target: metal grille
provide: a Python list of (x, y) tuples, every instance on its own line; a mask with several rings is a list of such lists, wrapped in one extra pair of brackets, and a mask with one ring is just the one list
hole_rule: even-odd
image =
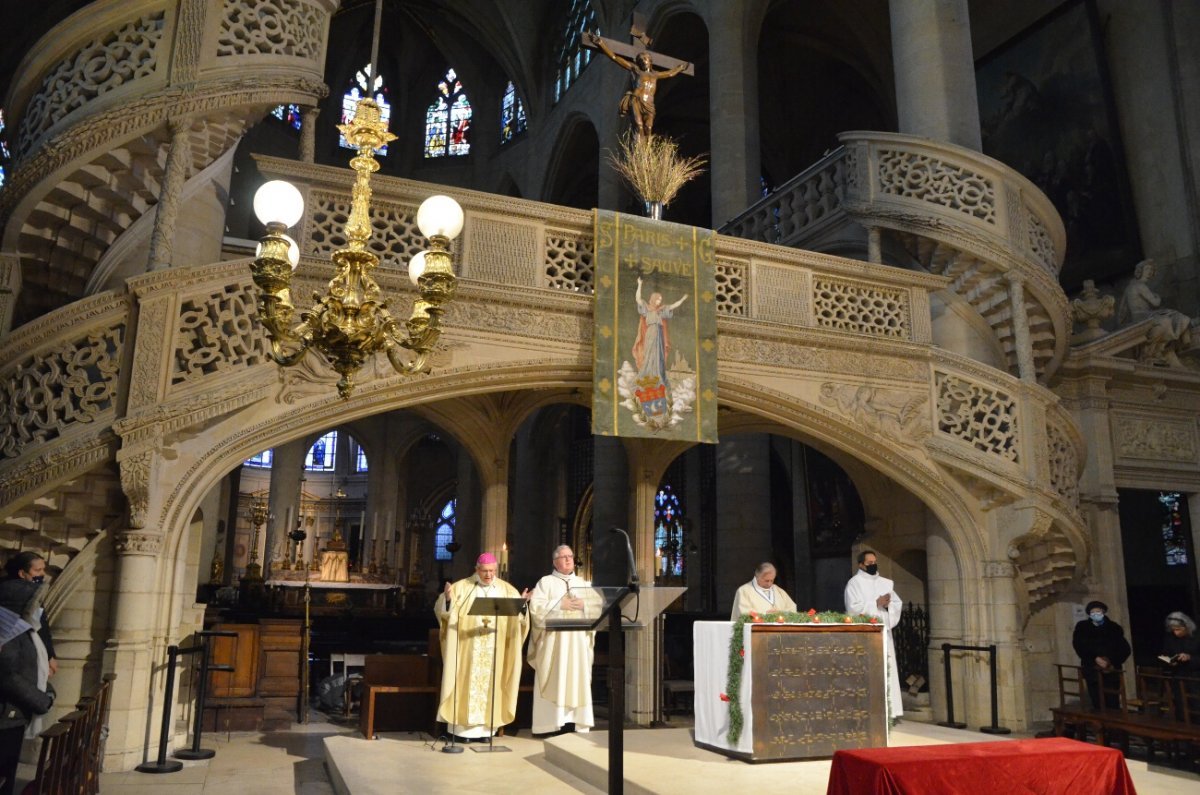
[(930, 636), (928, 611), (923, 605), (909, 603), (904, 605), (900, 620), (892, 631), (892, 637), (895, 644), (897, 662), (902, 687), (910, 687), (909, 676), (918, 676), (925, 680), (919, 687), (920, 690), (928, 690), (929, 669), (928, 652)]

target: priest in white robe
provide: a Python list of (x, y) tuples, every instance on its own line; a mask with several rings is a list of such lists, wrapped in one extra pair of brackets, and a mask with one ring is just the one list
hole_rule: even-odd
[(591, 685), (595, 632), (582, 630), (546, 631), (546, 619), (599, 619), (603, 606), (602, 601), (590, 588), (591, 583), (576, 575), (573, 551), (569, 546), (561, 545), (553, 553), (553, 572), (541, 578), (535, 586), (530, 601), (532, 627), (528, 661), (535, 669), (532, 728), (534, 734), (553, 733), (571, 722), (576, 732), (587, 732), (594, 724)]
[(741, 616), (751, 613), (764, 614), (772, 612), (794, 612), (797, 608), (796, 604), (784, 590), (774, 584), (776, 577), (776, 568), (769, 562), (763, 562), (756, 567), (752, 580), (738, 588), (735, 596), (732, 611), (731, 620), (735, 621)]
[(891, 630), (900, 620), (903, 602), (894, 591), (894, 584), (892, 580), (879, 576), (877, 558), (873, 551), (865, 550), (858, 555), (858, 571), (848, 582), (844, 591), (845, 611), (851, 615), (861, 614), (877, 618), (884, 626), (888, 670), (887, 689), (890, 716), (895, 722), (903, 713), (899, 674)]
[(485, 738), (515, 718), (522, 663), (522, 648), (529, 629), (529, 617), (523, 606), (518, 616), (469, 615), (476, 598), (494, 597), (530, 599), (528, 589), (520, 593), (510, 584), (497, 577), (498, 563), (494, 555), (485, 552), (477, 560), (475, 574), (452, 584), (446, 583), (442, 596), (436, 600), (434, 611), (439, 623), (443, 667), (437, 719), (447, 724), (448, 733), (464, 739)]

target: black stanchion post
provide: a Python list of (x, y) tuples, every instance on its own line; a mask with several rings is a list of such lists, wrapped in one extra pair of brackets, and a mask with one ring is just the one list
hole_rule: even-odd
[(954, 721), (953, 688), (951, 674), (951, 665), (950, 652), (953, 646), (948, 643), (942, 643), (944, 675), (945, 679), (947, 706), (947, 720), (943, 722), (938, 722), (940, 726), (955, 728), (966, 728), (966, 724)]
[(1011, 730), (998, 726), (998, 681), (997, 658), (997, 647), (994, 643), (987, 647), (989, 653), (991, 712), (991, 725), (979, 728), (981, 732), (991, 734), (1009, 734)]
[[(138, 772), (151, 773), (167, 773), (180, 771), (183, 766), (181, 762), (173, 760), (168, 761), (166, 757), (171, 719), (171, 712), (177, 659), (180, 647), (173, 645), (168, 647), (168, 661), (162, 709), (162, 721), (157, 761), (143, 763), (135, 768)], [(153, 684), (151, 690), (151, 701), (153, 698)]]
[(201, 640), (200, 646), (185, 651), (198, 651), (201, 655), (200, 670), (192, 732), (193, 741), (190, 749), (177, 750), (174, 755), (177, 759), (198, 760), (211, 758), (216, 754), (215, 750), (201, 748), (202, 726), (203, 715), (206, 699), (209, 674), (212, 671), (232, 671), (234, 667), (225, 665), (210, 665), (210, 656), (209, 639), (214, 636), (227, 637), (237, 637), (237, 632), (221, 631), (203, 631), (195, 633)]

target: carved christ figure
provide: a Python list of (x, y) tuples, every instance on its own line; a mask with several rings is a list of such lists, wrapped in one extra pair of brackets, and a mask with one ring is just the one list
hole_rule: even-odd
[(655, 106), (654, 99), (658, 81), (679, 75), (689, 66), (686, 62), (664, 70), (657, 70), (653, 65), (649, 52), (639, 52), (632, 61), (614, 52), (608, 45), (604, 38), (593, 32), (584, 33), (587, 42), (601, 51), (610, 59), (623, 68), (629, 71), (631, 76), (631, 88), (623, 95), (618, 108), (622, 117), (632, 114), (635, 133), (637, 137), (652, 135), (655, 116)]

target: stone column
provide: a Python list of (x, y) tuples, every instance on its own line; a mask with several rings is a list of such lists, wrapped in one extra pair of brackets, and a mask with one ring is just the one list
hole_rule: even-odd
[(981, 136), (967, 0), (890, 0), (889, 6), (894, 69), (900, 132), (952, 143), (978, 151), (981, 147)]
[(301, 124), (299, 148), (299, 158), (302, 162), (311, 163), (315, 162), (315, 134), (320, 108), (314, 105), (301, 108)]
[(21, 281), (20, 258), (14, 254), (0, 254), (0, 339), (6, 337), (10, 331), (16, 304), (20, 293)]
[[(628, 526), (637, 564), (639, 581), (645, 585), (654, 584), (655, 572), (654, 517), (655, 499), (662, 471), (647, 460), (647, 440), (627, 440), (626, 448), (629, 452), (629, 489), (633, 498), (629, 506)], [(656, 621), (642, 631), (626, 633), (626, 708), (628, 717), (638, 725), (649, 725), (655, 716), (656, 689), (659, 687), (656, 656), (658, 625)]]
[[(157, 737), (157, 729), (161, 724), (164, 675), (154, 671), (155, 664), (162, 662), (167, 639), (155, 637), (153, 625), (161, 599), (156, 587), (158, 580), (158, 559), (164, 540), (162, 532), (140, 528), (127, 528), (115, 536), (116, 570), (111, 601), (111, 627), (104, 654), (104, 671), (118, 674), (113, 686), (105, 761), (113, 769), (126, 770), (141, 762), (147, 736)], [(152, 705), (148, 700), (152, 679), (156, 690)]]
[(1031, 383), (1036, 382), (1037, 378), (1030, 337), (1028, 316), (1024, 297), (1023, 280), (1014, 274), (1007, 274), (1014, 339), (1014, 344), (1019, 376), (1022, 380)]
[[(481, 524), (481, 530), (478, 551), (491, 551), (498, 556), (502, 545), (506, 543), (508, 531), (508, 483), (509, 455), (507, 449), (497, 450), (494, 465), (490, 472), (482, 472), (482, 490), (483, 494)], [(468, 551), (471, 547), (470, 539), (458, 539)], [(475, 556), (468, 553), (473, 560)]]
[(291, 541), (283, 538), (294, 529), (300, 512), (300, 479), (307, 450), (303, 438), (273, 448), (269, 498), (269, 511), (275, 518), (267, 522), (263, 556), (264, 578), (270, 578), (277, 550), (284, 556), (291, 548)]
[(764, 434), (744, 434), (723, 439), (717, 465), (717, 504), (718, 520), (717, 543), (717, 611), (726, 614), (731, 610), (734, 592), (752, 577), (754, 568), (765, 559), (771, 546), (769, 459), (769, 437)]
[(176, 222), (178, 214), (180, 196), (188, 174), (190, 155), (190, 143), (189, 139), (190, 119), (174, 119), (168, 124), (171, 135), (163, 178), (151, 238), (148, 271), (169, 267), (172, 261)]
[(746, 45), (746, 24), (749, 11), (744, 3), (718, 0), (709, 5), (710, 12), (708, 16), (710, 72), (709, 81), (711, 163), (712, 227), (717, 229), (760, 198), (759, 108), (756, 49)]

